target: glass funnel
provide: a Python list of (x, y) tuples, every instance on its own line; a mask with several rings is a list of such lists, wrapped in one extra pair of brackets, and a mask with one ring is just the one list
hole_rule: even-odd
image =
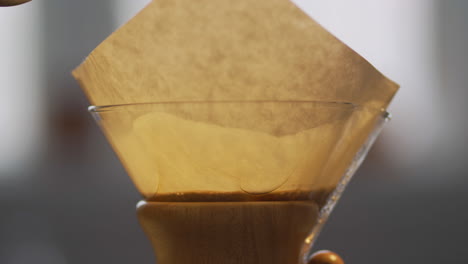
[(140, 222), (153, 244), (159, 263), (167, 264), (187, 262), (196, 263), (275, 263), (279, 264), (304, 263), (308, 259), (311, 246), (326, 219), (350, 178), (364, 158), (387, 116), (385, 111), (357, 106), (350, 103), (302, 101), (223, 101), (219, 102), (168, 102), (89, 107), (91, 112), (100, 125), (136, 186), (145, 199), (138, 207)]

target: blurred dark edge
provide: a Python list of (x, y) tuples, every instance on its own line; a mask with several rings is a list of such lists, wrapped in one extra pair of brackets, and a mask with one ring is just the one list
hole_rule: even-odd
[(0, 6), (14, 6), (23, 4), (32, 1), (30, 0), (0, 0)]

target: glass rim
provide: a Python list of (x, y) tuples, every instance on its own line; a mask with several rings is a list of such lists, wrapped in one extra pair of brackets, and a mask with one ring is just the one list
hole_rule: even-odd
[[(276, 103), (280, 104), (293, 103), (305, 103), (325, 105), (337, 105), (346, 106), (354, 108), (362, 107), (359, 105), (351, 102), (331, 101), (309, 100), (215, 100), (211, 101), (201, 100), (200, 101), (194, 100), (188, 100), (186, 101), (169, 101), (151, 102), (131, 103), (123, 104), (101, 105), (92, 105), (88, 107), (88, 111), (93, 112), (99, 112), (116, 108), (128, 107), (133, 106), (157, 105), (180, 104), (244, 104), (267, 103)], [(385, 112), (385, 109), (377, 109), (380, 111)]]
[(152, 102), (130, 103), (124, 104), (102, 105), (92, 105), (88, 107), (88, 112), (97, 114), (101, 112), (112, 111), (112, 110), (126, 107), (139, 106), (157, 105), (182, 104), (246, 104), (271, 103), (284, 104), (288, 103), (313, 104), (335, 106), (346, 106), (354, 109), (363, 108), (374, 111), (381, 112), (384, 118), (388, 120), (391, 119), (391, 115), (386, 109), (382, 108), (381, 109), (364, 106), (357, 104), (349, 102), (331, 101), (309, 100), (215, 100), (211, 101), (201, 100), (188, 100), (186, 101), (166, 101)]

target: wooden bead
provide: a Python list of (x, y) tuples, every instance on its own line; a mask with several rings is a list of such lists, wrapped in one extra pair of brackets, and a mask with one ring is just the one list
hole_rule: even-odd
[(325, 250), (324, 250), (316, 252), (312, 255), (310, 260), (307, 264), (344, 264), (344, 262), (342, 258), (337, 254), (333, 252)]
[(0, 0), (0, 6), (10, 6), (19, 5), (30, 1), (32, 0)]

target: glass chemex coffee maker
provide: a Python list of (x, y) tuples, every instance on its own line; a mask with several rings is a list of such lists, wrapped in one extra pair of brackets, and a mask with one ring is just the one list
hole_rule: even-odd
[(159, 264), (193, 263), (254, 264), (330, 263), (342, 263), (338, 256), (330, 254), (312, 256), (311, 248), (321, 229), (350, 179), (363, 160), (388, 117), (387, 112), (348, 103), (309, 101), (197, 101), (191, 102), (158, 102), (89, 107), (90, 111), (101, 127), (144, 199), (137, 206), (138, 218), (154, 249)]
[(138, 219), (152, 244), (159, 264), (271, 264), (340, 263), (341, 259), (333, 253), (312, 254), (311, 247), (348, 182), (364, 158), (388, 117), (386, 109), (398, 87), (363, 58), (332, 35), (289, 0), (153, 0), (137, 15), (101, 43), (73, 73), (93, 106), (89, 108), (144, 199), (137, 206)]

